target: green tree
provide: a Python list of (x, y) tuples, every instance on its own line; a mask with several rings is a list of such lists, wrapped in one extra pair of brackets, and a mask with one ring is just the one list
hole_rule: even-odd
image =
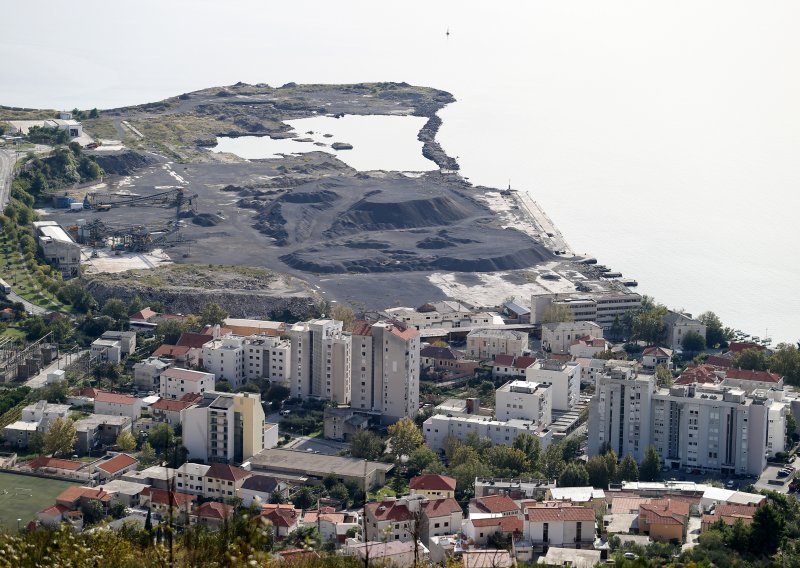
[(385, 446), (381, 438), (370, 430), (362, 429), (352, 435), (350, 443), (350, 452), (352, 457), (373, 460), (378, 459), (384, 452)]
[(270, 495), (269, 499), (269, 503), (274, 504), (281, 504), (285, 503), (286, 499), (281, 491), (275, 490)]
[(218, 304), (213, 302), (205, 305), (202, 309), (200, 316), (200, 321), (201, 325), (222, 325), (229, 315), (230, 314)]
[(152, 465), (156, 460), (156, 455), (154, 450), (150, 442), (146, 441), (142, 443), (139, 456), (139, 461), (144, 465)]
[(149, 533), (152, 531), (152, 513), (150, 508), (148, 508), (144, 528), (145, 531)]
[(727, 346), (728, 337), (721, 321), (717, 315), (714, 312), (708, 311), (701, 314), (697, 319), (706, 326), (706, 344), (712, 348), (723, 347)]
[(666, 336), (666, 326), (663, 321), (663, 317), (667, 314), (667, 309), (661, 305), (650, 309), (642, 309), (634, 315), (632, 325), (632, 335), (634, 339), (642, 340), (650, 344), (657, 344), (662, 342)]
[(105, 518), (105, 513), (102, 504), (97, 499), (90, 499), (85, 501), (81, 506), (81, 510), (84, 520), (88, 524), (94, 524)]
[(527, 433), (522, 433), (515, 438), (512, 444), (512, 447), (521, 451), (525, 454), (532, 470), (537, 470), (541, 459), (541, 441), (536, 437)]
[(664, 364), (656, 366), (655, 372), (658, 386), (671, 386), (673, 382), (673, 377), (671, 372)]
[[(602, 456), (606, 464), (606, 470), (607, 468), (609, 482), (615, 482), (619, 481), (618, 476), (618, 458), (612, 447), (608, 447)], [(638, 477), (638, 470), (637, 475)]]
[(585, 467), (588, 477), (588, 484), (595, 488), (607, 489), (612, 477), (609, 473), (605, 456), (597, 455), (589, 459)]
[(49, 428), (43, 438), (43, 449), (45, 454), (55, 457), (59, 455), (71, 455), (77, 441), (77, 432), (75, 427), (73, 421), (67, 418), (58, 417), (51, 423)]
[(624, 337), (624, 327), (620, 319), (619, 315), (616, 315), (609, 331), (609, 339), (615, 341), (621, 341)]
[(36, 430), (31, 436), (28, 443), (28, 449), (33, 453), (40, 455), (43, 453), (44, 445), (44, 437), (42, 433)]
[(148, 439), (153, 448), (158, 452), (163, 452), (168, 448), (172, 447), (175, 443), (175, 434), (173, 429), (168, 423), (158, 423), (149, 431)]
[(304, 485), (293, 497), (293, 502), (295, 506), (300, 509), (308, 509), (312, 507), (316, 501), (310, 488)]
[(706, 339), (700, 334), (690, 330), (681, 340), (681, 345), (684, 351), (691, 353), (699, 352), (704, 350), (706, 346)]
[(89, 113), (89, 116), (87, 116), (91, 119), (94, 119), (99, 118), (99, 112), (97, 108), (93, 108)]
[(356, 319), (354, 312), (351, 307), (338, 303), (331, 309), (330, 317), (335, 320), (342, 321), (344, 330), (350, 332), (353, 330)]
[(792, 413), (788, 412), (786, 416), (786, 433), (787, 439), (794, 441), (798, 440), (799, 436), (797, 432), (797, 421)]
[(562, 444), (552, 443), (546, 447), (542, 460), (542, 471), (548, 479), (558, 479), (564, 470), (565, 466)]
[(413, 452), (424, 443), (424, 437), (414, 421), (408, 418), (404, 418), (393, 424), (388, 427), (388, 432), (391, 439), (390, 444), (392, 454), (399, 460), (402, 455), (410, 456)]
[(281, 402), (288, 398), (291, 393), (289, 388), (285, 386), (278, 384), (272, 384), (269, 388), (265, 396), (265, 400), (271, 403), (276, 402)]
[(760, 350), (756, 348), (748, 348), (735, 354), (732, 360), (732, 364), (736, 368), (747, 370), (762, 371), (766, 370), (768, 367), (768, 360), (765, 350)]
[(661, 458), (655, 446), (651, 445), (646, 449), (644, 459), (639, 469), (639, 477), (641, 481), (661, 481)]
[(129, 316), (134, 314), (140, 311), (145, 307), (139, 295), (135, 295), (132, 299), (130, 303), (128, 304), (127, 313)]
[(120, 501), (116, 501), (109, 509), (109, 514), (115, 519), (120, 519), (124, 517), (127, 511), (125, 504)]
[(130, 431), (122, 431), (117, 437), (116, 441), (116, 445), (121, 451), (126, 452), (130, 452), (136, 448), (136, 440)]
[(444, 467), (438, 454), (426, 445), (423, 445), (412, 452), (407, 463), (408, 472), (410, 476), (415, 476), (424, 473), (444, 473)]
[(574, 321), (574, 313), (569, 306), (562, 304), (551, 304), (544, 309), (541, 322), (543, 324), (565, 322), (570, 322)]
[(788, 344), (780, 344), (769, 359), (769, 367), (771, 371), (784, 377), (786, 382), (795, 386), (800, 385), (800, 351), (796, 346)]
[(566, 467), (558, 478), (558, 487), (584, 487), (589, 485), (589, 476), (586, 467), (581, 464), (575, 462), (571, 462)]
[(492, 470), (490, 466), (480, 461), (472, 462), (463, 463), (450, 469), (450, 475), (456, 479), (456, 497), (460, 502), (474, 496), (474, 484), (476, 477), (492, 477)]
[(520, 477), (525, 472), (530, 470), (530, 464), (525, 453), (518, 449), (509, 447), (505, 445), (497, 445), (487, 449), (482, 455), (482, 460), (486, 463), (490, 464), (494, 471), (494, 474), (499, 477)]
[(115, 298), (109, 298), (104, 304), (101, 313), (112, 318), (118, 322), (127, 319), (128, 314), (127, 307), (122, 300)]
[(786, 526), (786, 522), (777, 507), (771, 503), (769, 503), (757, 509), (753, 516), (753, 521), (751, 527), (751, 550), (758, 551), (763, 554), (770, 555), (776, 551), (784, 535)]
[(349, 497), (349, 492), (347, 488), (343, 483), (339, 482), (332, 487), (328, 491), (328, 495), (333, 499), (339, 501), (346, 501)]
[(189, 330), (185, 322), (177, 320), (166, 320), (166, 321), (159, 323), (156, 328), (156, 334), (162, 338), (162, 342), (166, 344), (173, 345), (177, 342), (181, 334)]
[(617, 478), (621, 481), (638, 481), (640, 477), (640, 474), (638, 465), (631, 453), (627, 453), (619, 465), (617, 473)]

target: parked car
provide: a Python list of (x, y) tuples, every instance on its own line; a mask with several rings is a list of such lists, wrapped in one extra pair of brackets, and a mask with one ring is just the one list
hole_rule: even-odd
[(290, 413), (291, 415), (291, 410), (287, 409), (283, 410), (281, 410), (280, 413), (281, 416), (288, 416)]

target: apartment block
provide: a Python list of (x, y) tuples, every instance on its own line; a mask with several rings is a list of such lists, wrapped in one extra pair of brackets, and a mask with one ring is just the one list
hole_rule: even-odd
[(202, 346), (202, 356), (203, 366), (215, 376), (216, 380), (227, 380), (234, 390), (244, 383), (244, 339), (240, 337), (226, 336), (221, 338), (214, 338)]
[(243, 345), (244, 351), (243, 370), (246, 381), (256, 381), (260, 379), (266, 379), (289, 386), (291, 375), (291, 343), (276, 336), (267, 336), (257, 335), (245, 338)]
[(570, 346), (576, 341), (587, 336), (594, 339), (603, 339), (603, 331), (602, 327), (592, 321), (573, 321), (569, 322), (548, 323), (542, 325), (542, 350), (559, 354), (565, 354), (570, 352)]
[(418, 413), (419, 404), (420, 344), (418, 331), (404, 324), (396, 322), (377, 322), (373, 323), (361, 321), (356, 324), (352, 335), (351, 394), (350, 401), (353, 408), (380, 413), (383, 423), (392, 423), (404, 417), (412, 418)]
[(580, 392), (581, 368), (580, 364), (573, 362), (564, 362), (553, 359), (538, 360), (526, 369), (525, 376), (527, 381), (552, 386), (552, 409), (559, 411), (569, 411), (578, 404)]
[(552, 421), (552, 386), (520, 380), (513, 380), (503, 385), (496, 390), (496, 417), (498, 421), (508, 421), (514, 419), (531, 421), (538, 424), (549, 425)]
[(489, 417), (475, 415), (471, 416), (451, 416), (440, 414), (436, 414), (427, 419), (423, 425), (423, 432), (427, 445), (435, 451), (443, 451), (446, 439), (451, 436), (463, 441), (472, 433), (489, 440), (492, 445), (502, 444), (511, 446), (516, 437), (523, 433), (529, 434), (538, 438), (543, 448), (550, 444), (552, 433), (546, 425), (527, 420), (512, 419), (505, 421), (494, 420)]
[(292, 371), (290, 385), (291, 395), (299, 397), (315, 397), (332, 401), (337, 404), (349, 404), (351, 394), (351, 335), (342, 331), (343, 325), (341, 321), (326, 319), (318, 319), (299, 323), (290, 328), (289, 333), (291, 344), (291, 367)]
[(588, 321), (597, 323), (604, 329), (610, 329), (614, 322), (615, 318), (624, 316), (628, 312), (638, 309), (641, 305), (641, 296), (625, 287), (620, 283), (608, 280), (584, 281), (575, 286), (575, 292), (556, 293), (546, 292), (532, 295), (531, 302), (531, 323), (541, 323), (544, 316), (549, 306), (556, 305), (568, 307), (574, 316), (574, 321)]
[(159, 391), (162, 398), (175, 400), (183, 398), (187, 394), (202, 394), (208, 391), (213, 391), (215, 386), (215, 374), (173, 367), (163, 371), (160, 376), (160, 387)]
[(467, 347), (466, 351), (468, 356), (477, 359), (493, 359), (496, 355), (503, 354), (515, 356), (523, 356), (529, 349), (529, 337), (527, 333), (518, 331), (487, 328), (470, 331), (467, 335)]
[(171, 366), (173, 362), (169, 360), (163, 360), (156, 357), (150, 357), (133, 365), (134, 375), (134, 383), (137, 388), (149, 391), (159, 392), (160, 388), (160, 376), (163, 371)]
[(183, 440), (191, 459), (207, 462), (242, 463), (263, 449), (265, 444), (264, 437), (267, 426), (260, 396), (254, 393), (224, 393), (207, 391), (197, 405), (184, 411)]

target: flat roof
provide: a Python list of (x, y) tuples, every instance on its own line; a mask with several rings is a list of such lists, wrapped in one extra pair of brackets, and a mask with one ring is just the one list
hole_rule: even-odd
[(327, 455), (284, 449), (266, 449), (253, 456), (249, 461), (254, 470), (265, 471), (291, 471), (323, 476), (331, 473), (351, 477), (363, 477), (365, 473), (365, 462), (367, 474), (377, 471), (389, 472), (395, 465), (378, 462), (366, 461), (361, 459)]
[(38, 230), (43, 237), (48, 237), (55, 241), (75, 244), (63, 228), (58, 225), (47, 225), (45, 226), (41, 226)]

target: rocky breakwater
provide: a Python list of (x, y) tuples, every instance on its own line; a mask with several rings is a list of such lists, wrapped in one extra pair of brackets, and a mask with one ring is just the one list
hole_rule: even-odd
[(127, 302), (138, 295), (145, 304), (160, 302), (170, 313), (200, 313), (204, 305), (214, 301), (224, 308), (233, 317), (241, 317), (282, 320), (294, 320), (308, 317), (311, 308), (319, 298), (307, 283), (301, 279), (265, 269), (234, 266), (190, 265), (172, 265), (150, 270), (135, 270), (113, 274), (99, 274), (84, 278), (87, 288), (100, 303), (110, 298), (118, 298)]

